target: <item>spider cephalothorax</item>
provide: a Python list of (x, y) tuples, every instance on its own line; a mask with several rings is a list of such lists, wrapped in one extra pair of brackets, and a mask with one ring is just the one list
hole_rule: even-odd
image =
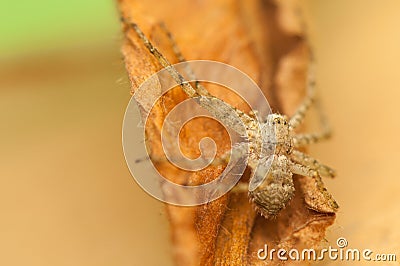
[(266, 122), (262, 124), (262, 129), (265, 131), (263, 135), (263, 143), (265, 148), (272, 144), (274, 148), (276, 154), (288, 154), (292, 152), (293, 146), (293, 138), (291, 134), (288, 121), (286, 115), (275, 114), (271, 114), (267, 116)]

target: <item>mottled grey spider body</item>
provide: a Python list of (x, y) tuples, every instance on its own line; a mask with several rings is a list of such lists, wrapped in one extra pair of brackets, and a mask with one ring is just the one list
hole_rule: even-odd
[[(248, 165), (253, 171), (249, 184), (240, 183), (232, 190), (237, 192), (248, 191), (249, 198), (255, 205), (258, 212), (266, 218), (275, 217), (288, 203), (293, 198), (295, 189), (293, 179), (293, 174), (312, 177), (315, 181), (316, 188), (320, 191), (331, 210), (336, 210), (339, 206), (326, 190), (322, 183), (321, 176), (332, 178), (335, 174), (333, 170), (307, 155), (296, 149), (311, 143), (315, 143), (330, 136), (330, 131), (326, 124), (323, 132), (318, 134), (296, 134), (294, 131), (303, 120), (306, 112), (314, 101), (314, 80), (311, 74), (307, 82), (308, 92), (303, 102), (291, 118), (278, 114), (269, 114), (263, 123), (259, 123), (255, 118), (233, 107), (212, 95), (198, 82), (193, 86), (188, 82), (184, 78), (152, 44), (136, 24), (122, 20), (127, 26), (126, 30), (132, 28), (148, 50), (170, 74), (188, 96), (194, 98), (198, 104), (205, 108), (215, 117), (231, 128), (241, 134), (246, 133), (249, 141), (248, 149), (240, 151), (248, 154)], [(180, 62), (185, 61), (172, 36), (167, 30), (164, 25), (160, 24), (169, 38), (173, 49)], [(232, 110), (245, 126), (246, 132), (240, 127), (232, 116)], [(230, 151), (213, 163), (226, 162), (231, 155)], [(185, 70), (191, 79), (195, 80), (193, 72), (189, 67)]]
[[(267, 218), (275, 217), (287, 204), (293, 198), (295, 189), (293, 181), (293, 174), (315, 177), (317, 186), (319, 188), (333, 209), (338, 209), (337, 204), (323, 186), (317, 185), (322, 183), (320, 176), (325, 176), (334, 177), (334, 171), (328, 167), (319, 163), (319, 162), (294, 148), (303, 146), (303, 143), (316, 142), (320, 139), (328, 136), (328, 134), (314, 135), (297, 135), (293, 133), (294, 128), (293, 126), (298, 120), (294, 115), (289, 122), (286, 116), (278, 114), (270, 114), (261, 126), (263, 141), (262, 145), (265, 149), (262, 154), (267, 154), (262, 160), (270, 161), (269, 168), (267, 172), (263, 168), (259, 171), (261, 174), (254, 172), (249, 182), (248, 191), (249, 198), (255, 205), (260, 214)], [(244, 190), (243, 185), (239, 185), (237, 190)], [(251, 168), (252, 162), (248, 162)]]
[[(248, 194), (250, 199), (255, 205), (257, 210), (264, 216), (268, 218), (276, 216), (286, 205), (287, 203), (294, 195), (295, 190), (289, 161), (287, 156), (293, 151), (293, 142), (286, 117), (278, 114), (269, 114), (265, 122), (261, 124), (262, 148), (263, 146), (262, 157), (256, 160), (266, 161), (262, 164), (270, 169), (256, 168), (251, 166), (257, 162), (249, 162), (249, 165), (254, 171), (248, 185)], [(239, 186), (238, 189), (244, 189)]]

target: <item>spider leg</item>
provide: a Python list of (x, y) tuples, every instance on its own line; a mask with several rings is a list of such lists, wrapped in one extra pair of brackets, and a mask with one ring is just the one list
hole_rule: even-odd
[(320, 105), (315, 96), (315, 79), (313, 73), (315, 72), (313, 71), (314, 65), (313, 58), (311, 55), (311, 59), (307, 84), (308, 89), (306, 97), (293, 116), (289, 119), (289, 128), (292, 132), (295, 128), (303, 122), (305, 114), (314, 102), (316, 109), (319, 114), (320, 118), (320, 122), (322, 126), (322, 133), (304, 134), (298, 134), (294, 136), (294, 147), (302, 147), (312, 143), (316, 143), (322, 140), (330, 138), (332, 132), (327, 119)]
[(309, 67), (307, 85), (307, 94), (301, 105), (298, 108), (294, 114), (290, 119), (289, 122), (289, 126), (290, 130), (294, 130), (296, 128), (303, 122), (305, 115), (305, 114), (315, 100), (315, 81), (313, 67), (313, 62), (311, 62)]
[[(122, 18), (122, 21), (131, 27), (136, 33), (146, 48), (169, 73), (175, 81), (183, 90), (188, 97), (194, 98), (197, 103), (210, 112), (213, 116), (222, 121), (223, 124), (231, 128), (241, 135), (246, 135), (246, 131), (251, 128), (257, 127), (258, 123), (252, 118), (243, 112), (210, 94), (202, 89), (196, 90), (200, 87), (193, 88), (191, 84), (187, 81), (184, 78), (171, 64), (168, 60), (150, 41), (144, 34), (137, 24), (129, 22)], [(128, 41), (133, 42), (128, 37)]]
[[(183, 55), (172, 34), (168, 29), (165, 24), (166, 23), (160, 23), (160, 27), (165, 33), (171, 45), (173, 51), (179, 62), (185, 62), (186, 60)], [(202, 95), (209, 95), (209, 93), (205, 88), (196, 78), (192, 68), (191, 68), (189, 64), (185, 64), (185, 70), (191, 80), (195, 80), (195, 84), (196, 90), (197, 91)]]
[[(225, 152), (220, 156), (216, 157), (210, 162), (208, 166), (227, 166), (230, 161), (234, 162), (232, 166), (238, 162), (248, 154), (248, 144), (244, 142), (240, 142), (231, 149), (230, 149)], [(141, 163), (150, 160), (154, 163), (164, 163), (179, 162), (179, 159), (173, 157), (161, 156), (151, 156), (147, 155), (147, 156), (140, 157), (135, 160), (135, 163)], [(201, 158), (207, 163), (208, 159), (204, 157)]]
[[(235, 164), (248, 153), (248, 147), (246, 143), (240, 143), (236, 145), (232, 148), (233, 149), (227, 151), (222, 155), (220, 157), (216, 158), (212, 161), (211, 165), (226, 165), (232, 160)], [(241, 182), (239, 181), (236, 185), (231, 191), (231, 192), (236, 193), (241, 193), (248, 192), (248, 187), (250, 185), (246, 182)], [(229, 171), (231, 170), (227, 169), (225, 169)]]
[(124, 18), (121, 18), (123, 22), (130, 26), (136, 33), (144, 45), (151, 54), (155, 57), (162, 67), (166, 68), (172, 77), (181, 87), (188, 96), (191, 97), (199, 96), (200, 95), (183, 77), (171, 64), (165, 56), (156, 48), (153, 45), (138, 26), (136, 23), (126, 21)]
[[(221, 165), (226, 165), (231, 161), (235, 164), (239, 162), (242, 159), (246, 157), (246, 155), (249, 155), (249, 144), (245, 142), (241, 142), (231, 147), (233, 148), (227, 151), (217, 158), (214, 159), (210, 164), (216, 166)], [(247, 158), (247, 164), (245, 164), (249, 166), (252, 164), (248, 161), (251, 160), (248, 156)]]
[(319, 133), (298, 134), (294, 135), (293, 138), (294, 147), (296, 147), (297, 148), (307, 146), (308, 144), (317, 143), (323, 140), (325, 140), (331, 137), (332, 132), (331, 132), (330, 128), (326, 128), (323, 132)]
[(320, 176), (325, 177), (335, 177), (336, 174), (334, 170), (328, 166), (322, 164), (318, 161), (310, 156), (304, 153), (297, 150), (293, 150), (291, 154), (289, 155), (292, 160), (297, 163), (307, 166), (311, 169), (317, 171)]
[(315, 101), (316, 110), (318, 111), (320, 118), (320, 123), (322, 127), (322, 131), (318, 133), (297, 134), (293, 136), (294, 146), (295, 147), (303, 147), (309, 144), (316, 143), (321, 142), (319, 141), (325, 140), (331, 137), (332, 133), (331, 127), (330, 127), (327, 119), (320, 105), (320, 101)]
[[(148, 156), (140, 157), (135, 160), (135, 163), (139, 164), (149, 160), (154, 163), (158, 164), (163, 163), (167, 163), (171, 164), (171, 161), (175, 162), (179, 162), (179, 160), (173, 157), (160, 156), (156, 156), (152, 155), (153, 156)], [(229, 150), (221, 156), (217, 158), (213, 158), (215, 159), (208, 165), (213, 166), (218, 166), (225, 165), (229, 162), (230, 154), (230, 150)], [(206, 162), (206, 158), (203, 158), (205, 162)]]
[[(290, 162), (289, 167), (293, 174), (297, 174), (299, 175), (312, 177), (315, 181), (315, 187), (318, 193), (320, 193), (324, 201), (317, 197), (311, 192), (313, 192), (312, 188), (305, 190), (305, 200), (308, 205), (313, 209), (318, 210), (322, 210), (328, 212), (335, 212), (339, 207), (337, 203), (333, 198), (331, 194), (327, 191), (320, 176), (316, 170), (314, 170), (307, 166), (301, 164)], [(329, 205), (329, 210), (326, 206), (326, 202)]]

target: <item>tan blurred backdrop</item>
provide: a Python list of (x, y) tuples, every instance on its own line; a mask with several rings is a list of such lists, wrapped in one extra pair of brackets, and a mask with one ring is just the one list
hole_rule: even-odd
[[(0, 78), (0, 265), (171, 265), (167, 219), (162, 205), (139, 188), (130, 175), (124, 161), (121, 144), (121, 126), (124, 110), (129, 100), (129, 85), (120, 53), (121, 34), (114, 4), (110, 1), (87, 1), (53, 2), (42, 0), (34, 4), (0, 4), (1, 33), (4, 38), (1, 45)], [(400, 15), (400, 2), (393, 0), (378, 1), (344, 0), (333, 1), (303, 0), (302, 5), (318, 60), (318, 73), (319, 91), (335, 132), (331, 141), (311, 148), (310, 153), (338, 170), (338, 179), (326, 181), (328, 187), (341, 206), (336, 224), (329, 229), (327, 239), (334, 243), (339, 236), (345, 237), (352, 248), (369, 248), (377, 252), (391, 253), (400, 251), (400, 182), (398, 168), (400, 153), (400, 123), (397, 99), (400, 95)]]

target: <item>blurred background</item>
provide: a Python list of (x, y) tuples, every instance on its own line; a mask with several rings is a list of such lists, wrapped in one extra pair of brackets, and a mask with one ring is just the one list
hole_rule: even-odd
[(122, 40), (117, 10), (114, 2), (109, 0), (86, 0), (58, 1), (41, 0), (35, 1), (1, 2), (0, 7), (0, 168), (0, 265), (162, 265), (169, 253), (167, 224), (162, 204), (146, 194), (136, 185), (125, 164), (121, 141), (122, 120), (126, 106), (130, 98), (130, 88), (120, 51)]
[[(126, 75), (120, 50), (122, 37), (115, 2), (109, 0), (34, 1), (0, 2), (0, 220), (0, 265), (171, 265), (167, 217), (161, 204), (141, 190), (130, 175), (124, 161), (121, 144), (121, 128), (124, 111), (130, 97), (130, 85)], [(400, 18), (398, 14), (400, 2), (393, 0), (378, 1), (344, 0), (332, 1), (302, 0), (301, 3), (318, 61), (317, 77), (323, 102), (335, 132), (332, 141), (311, 147), (310, 153), (338, 170), (337, 180), (326, 180), (327, 186), (341, 206), (336, 223), (329, 230), (327, 237), (333, 244), (340, 235), (347, 239), (351, 248), (369, 248), (380, 253), (394, 253), (400, 251), (400, 179), (397, 171), (400, 155), (400, 124), (397, 99), (400, 95)]]

